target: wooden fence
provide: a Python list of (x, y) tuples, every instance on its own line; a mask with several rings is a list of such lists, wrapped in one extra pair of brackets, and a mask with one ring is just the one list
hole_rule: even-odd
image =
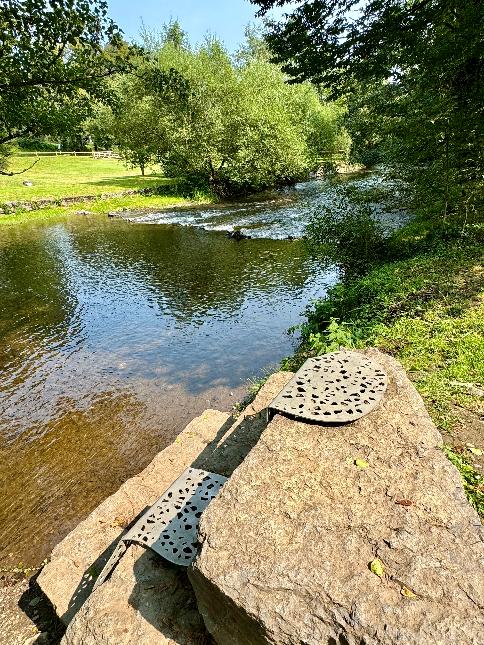
[(103, 158), (120, 159), (121, 157), (118, 153), (108, 150), (102, 151), (89, 151), (85, 152), (73, 151), (49, 151), (43, 152), (27, 151), (17, 152), (12, 156), (21, 157), (38, 157), (69, 156), (73, 156), (97, 158)]

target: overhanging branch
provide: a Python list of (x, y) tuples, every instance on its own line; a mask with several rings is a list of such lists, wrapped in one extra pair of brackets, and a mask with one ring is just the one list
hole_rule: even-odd
[(22, 174), (26, 172), (32, 168), (37, 164), (40, 159), (38, 158), (29, 167), (17, 172), (9, 172), (0, 170), (0, 175), (7, 176), (12, 176)]

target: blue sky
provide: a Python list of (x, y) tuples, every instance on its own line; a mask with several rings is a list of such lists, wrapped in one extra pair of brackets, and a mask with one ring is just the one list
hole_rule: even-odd
[(110, 15), (123, 30), (127, 39), (136, 39), (139, 33), (142, 19), (146, 26), (155, 29), (172, 18), (180, 21), (183, 29), (187, 32), (191, 42), (196, 43), (201, 41), (206, 33), (210, 32), (221, 38), (230, 51), (234, 51), (243, 39), (245, 26), (250, 22), (255, 22), (255, 15), (257, 7), (246, 0), (142, 0), (138, 2), (131, 0), (109, 0)]

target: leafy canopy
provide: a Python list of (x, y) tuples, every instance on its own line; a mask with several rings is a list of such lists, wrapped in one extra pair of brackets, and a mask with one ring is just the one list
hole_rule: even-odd
[[(345, 94), (349, 99), (348, 127), (355, 140), (356, 148), (365, 155), (365, 146), (374, 158), (378, 148), (384, 160), (395, 161), (413, 168), (413, 179), (428, 201), (435, 201), (436, 211), (445, 214), (458, 207), (463, 211), (478, 210), (484, 172), (484, 39), (484, 2), (478, 0), (307, 0), (290, 10), (281, 21), (269, 23), (268, 42), (275, 58), (295, 81), (309, 80), (330, 85), (335, 95)], [(263, 14), (273, 7), (289, 4), (281, 0), (253, 0)]]
[(126, 67), (133, 49), (123, 42), (121, 32), (108, 16), (106, 0), (3, 0), (0, 6), (0, 146), (22, 136), (53, 134), (63, 132), (77, 124), (89, 114), (93, 100), (106, 101), (109, 97), (103, 80)]
[(121, 80), (117, 85), (118, 102), (113, 112), (111, 130), (124, 156), (131, 162), (140, 154), (155, 157), (161, 162), (166, 173), (172, 176), (187, 176), (223, 195), (249, 192), (302, 179), (315, 167), (322, 152), (348, 146), (348, 140), (341, 128), (340, 122), (344, 110), (343, 105), (323, 102), (314, 87), (307, 83), (297, 86), (286, 84), (287, 78), (279, 67), (269, 62), (267, 50), (252, 34), (246, 46), (232, 59), (217, 39), (209, 38), (199, 47), (191, 49), (175, 23), (159, 38), (151, 37), (146, 46), (149, 58), (134, 78)]

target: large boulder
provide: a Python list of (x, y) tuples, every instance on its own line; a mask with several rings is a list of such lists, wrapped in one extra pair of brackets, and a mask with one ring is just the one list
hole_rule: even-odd
[(209, 409), (192, 421), (171, 446), (162, 451), (142, 473), (126, 482), (116, 493), (104, 502), (54, 549), (51, 561), (40, 574), (39, 583), (64, 622), (69, 625), (63, 641), (67, 645), (88, 645), (101, 642), (106, 645), (153, 644), (199, 645), (211, 641), (196, 607), (196, 600), (185, 569), (167, 563), (155, 553), (135, 545), (130, 546), (110, 578), (91, 594), (94, 582), (124, 530), (148, 507), (152, 504), (189, 465), (229, 476), (256, 443), (267, 424), (265, 409), (272, 399), (291, 377), (291, 373), (279, 373), (270, 377), (251, 405), (235, 420), (225, 413)]
[(51, 560), (39, 574), (38, 583), (53, 605), (59, 618), (67, 625), (90, 595), (95, 580), (124, 532), (147, 508), (153, 504), (170, 485), (211, 443), (227, 422), (230, 415), (214, 410), (208, 410), (192, 421), (171, 445), (157, 455), (141, 473), (125, 482), (118, 491), (109, 497), (55, 547), (51, 555)]
[(441, 437), (425, 410), (424, 404), (399, 363), (373, 349), (366, 353), (386, 369), (390, 383), (383, 402), (375, 411), (353, 423), (341, 426), (309, 425), (276, 415), (258, 442), (202, 516), (200, 531), (203, 547), (189, 574), (206, 626), (219, 645), (256, 645), (264, 643), (319, 645), (433, 644), (468, 645), (482, 643), (483, 621), (482, 533), (478, 516), (466, 500), (460, 476), (441, 451)]
[(202, 618), (197, 609), (195, 598), (185, 570), (165, 562), (153, 552), (137, 545), (131, 545), (109, 579), (95, 591), (79, 610), (74, 619), (70, 624), (62, 641), (62, 645), (96, 645), (100, 643), (114, 645), (199, 645), (209, 640)]

